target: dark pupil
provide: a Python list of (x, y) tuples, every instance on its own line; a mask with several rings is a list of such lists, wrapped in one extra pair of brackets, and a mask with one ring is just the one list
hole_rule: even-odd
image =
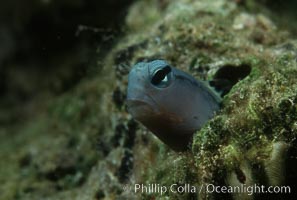
[(161, 83), (164, 78), (165, 78), (168, 73), (170, 73), (171, 69), (169, 66), (167, 66), (163, 68), (155, 72), (155, 73), (152, 78), (151, 83), (155, 85), (157, 85)]

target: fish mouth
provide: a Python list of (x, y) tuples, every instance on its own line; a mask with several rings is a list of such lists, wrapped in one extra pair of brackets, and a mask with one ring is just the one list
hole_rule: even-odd
[(157, 112), (158, 114), (158, 107), (154, 100), (148, 96), (145, 96), (147, 97), (143, 99), (133, 98), (129, 98), (126, 100), (126, 104), (128, 108), (128, 111), (135, 119), (139, 120), (144, 118), (148, 118), (148, 117), (156, 114)]
[(154, 110), (151, 105), (147, 102), (141, 100), (135, 99), (128, 99), (127, 98), (126, 103), (128, 107), (128, 111), (133, 115), (134, 112), (137, 111), (145, 112), (146, 111), (150, 111)]

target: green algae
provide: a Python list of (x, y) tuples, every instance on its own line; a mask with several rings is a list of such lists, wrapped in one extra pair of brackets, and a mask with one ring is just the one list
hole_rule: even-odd
[[(5, 138), (7, 145), (1, 145), (1, 160), (7, 163), (0, 168), (1, 191), (1, 199), (122, 199), (174, 199), (215, 198), (209, 194), (176, 194), (168, 192), (162, 195), (155, 193), (151, 194), (145, 193), (124, 192), (122, 188), (125, 184), (132, 186), (136, 183), (150, 184), (155, 183), (167, 186), (174, 184), (189, 184), (197, 186), (210, 183), (219, 184), (232, 184), (225, 180), (234, 173), (248, 172), (250, 166), (264, 166), (270, 158), (274, 143), (282, 141), (294, 147), (297, 130), (297, 84), (295, 77), (297, 73), (296, 54), (297, 43), (293, 40), (289, 41), (291, 49), (285, 45), (287, 33), (271, 27), (274, 23), (270, 22), (263, 27), (262, 21), (254, 14), (248, 15), (258, 22), (238, 30), (234, 29), (233, 25), (236, 17), (240, 15), (243, 8), (231, 1), (201, 1), (197, 2), (185, 0), (165, 2), (161, 7), (156, 1), (137, 1), (127, 16), (128, 33), (112, 50), (104, 61), (104, 70), (90, 79), (83, 80), (75, 89), (49, 102), (43, 115), (22, 126), (20, 132), (10, 142)], [(127, 81), (126, 77), (131, 65), (140, 60), (162, 58), (168, 60), (173, 66), (191, 73), (198, 78), (211, 79), (219, 68), (227, 64), (238, 66), (245, 63), (252, 68), (250, 75), (238, 82), (224, 98), (222, 110), (200, 130), (195, 133), (190, 153), (175, 153), (170, 150), (142, 126), (136, 126), (126, 111), (123, 99), (125, 95)], [(266, 38), (254, 41), (254, 31), (260, 31)], [(259, 183), (267, 181), (262, 177), (252, 176), (252, 180)], [(150, 7), (144, 13), (139, 10), (147, 5)], [(112, 101), (112, 90), (119, 92)], [(141, 19), (134, 19), (141, 12)]]
[[(166, 52), (160, 52), (157, 45), (151, 44), (145, 50), (145, 54), (141, 49), (133, 53), (136, 60), (140, 57), (154, 57), (159, 56), (172, 62), (174, 66), (193, 73), (202, 66), (210, 69), (205, 74), (195, 73), (202, 78), (211, 78), (218, 67), (227, 64), (248, 64), (252, 70), (249, 76), (237, 83), (223, 101), (223, 108), (214, 118), (195, 134), (191, 154), (187, 156), (194, 158), (196, 165), (187, 165), (187, 169), (172, 170), (173, 175), (168, 180), (168, 171), (163, 171), (162, 167), (146, 170), (146, 173), (154, 174), (160, 183), (167, 185), (176, 181), (175, 177), (181, 180), (190, 179), (185, 171), (191, 169), (196, 172), (191, 175), (196, 184), (202, 184), (218, 182), (222, 183), (225, 176), (243, 167), (243, 171), (247, 170), (247, 165), (254, 165), (261, 166), (269, 159), (273, 143), (278, 141), (293, 142), (296, 135), (295, 127), (296, 119), (296, 107), (294, 99), (296, 98), (296, 82), (292, 74), (296, 74), (295, 54), (284, 51), (281, 53), (277, 52), (277, 46), (283, 44), (286, 33), (277, 31), (272, 23), (264, 16), (255, 16), (250, 14), (251, 19), (260, 20), (251, 27), (246, 27), (244, 31), (234, 31), (232, 27), (233, 22), (232, 18), (238, 14), (231, 12), (226, 15), (219, 12), (208, 12), (197, 19), (193, 18), (195, 12), (199, 14), (199, 10), (176, 4), (180, 6), (176, 13), (172, 11), (175, 7), (168, 8), (170, 19), (164, 18), (172, 21), (169, 28), (163, 23), (162, 32), (158, 36), (161, 46), (169, 44), (166, 48)], [(259, 29), (266, 34), (265, 40), (259, 41), (252, 38), (254, 31)], [(167, 166), (168, 156), (162, 157), (163, 165)], [(268, 30), (258, 27), (257, 23), (264, 23)], [(281, 106), (284, 102), (293, 102), (286, 108)], [(186, 9), (189, 15), (185, 16), (181, 9)], [(145, 179), (148, 183), (156, 181), (153, 177), (149, 180)], [(153, 195), (144, 196), (148, 199)], [(283, 114), (287, 112), (288, 108), (290, 114)], [(182, 154), (176, 158), (182, 158)], [(134, 38), (130, 34), (129, 38)], [(172, 197), (172, 193), (167, 195)], [(173, 163), (171, 158), (169, 162)]]

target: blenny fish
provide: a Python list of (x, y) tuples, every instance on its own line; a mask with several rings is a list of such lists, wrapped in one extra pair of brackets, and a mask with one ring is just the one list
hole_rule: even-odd
[(221, 98), (215, 91), (210, 88), (207, 82), (197, 80), (190, 75), (172, 66), (164, 60), (156, 60), (149, 62), (140, 62), (133, 66), (128, 77), (127, 102), (128, 111), (136, 120), (140, 122), (159, 138), (163, 142), (176, 151), (186, 151), (190, 146), (193, 135), (199, 129), (210, 119), (214, 116), (215, 112), (220, 109)]

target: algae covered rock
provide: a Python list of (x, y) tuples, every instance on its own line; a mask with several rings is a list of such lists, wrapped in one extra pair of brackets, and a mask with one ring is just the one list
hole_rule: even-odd
[[(127, 11), (124, 28), (125, 34), (115, 42), (111, 49), (101, 54), (97, 61), (99, 69), (93, 74), (88, 75), (71, 89), (46, 101), (44, 110), (38, 115), (13, 128), (0, 127), (1, 148), (0, 182), (0, 199), (193, 199), (291, 199), (296, 188), (296, 175), (297, 158), (296, 145), (297, 123), (297, 41), (291, 31), (279, 26), (279, 21), (274, 21), (272, 10), (255, 1), (209, 0), (161, 0), (141, 0), (133, 3)], [(125, 103), (127, 87), (127, 76), (132, 66), (139, 61), (149, 61), (162, 58), (177, 68), (189, 73), (197, 79), (212, 80), (227, 78), (233, 85), (224, 95), (221, 110), (198, 131), (194, 135), (193, 141), (188, 151), (177, 153), (169, 148), (128, 114)], [(254, 189), (256, 185), (266, 191)], [(267, 192), (269, 185), (273, 191)]]
[[(159, 9), (161, 14), (156, 22), (143, 27), (137, 32), (132, 22), (133, 30), (119, 44), (114, 54), (114, 61), (119, 82), (116, 88), (124, 94), (126, 89), (126, 76), (132, 65), (139, 61), (148, 61), (161, 58), (201, 79), (208, 80), (218, 77), (218, 71), (224, 71), (219, 75), (233, 79), (236, 83), (229, 93), (224, 96), (222, 109), (213, 119), (194, 135), (191, 153), (179, 154), (173, 152), (151, 135), (147, 135), (145, 128), (141, 126), (136, 138), (149, 137), (149, 144), (136, 142), (134, 146), (134, 168), (130, 180), (126, 183), (132, 186), (131, 191), (140, 195), (145, 199), (156, 197), (161, 200), (167, 197), (175, 199), (211, 199), (215, 198), (240, 199), (266, 198), (284, 195), (283, 198), (291, 198), (287, 193), (294, 191), (296, 174), (294, 170), (296, 163), (295, 139), (296, 135), (296, 71), (296, 43), (294, 39), (289, 39), (290, 33), (278, 29), (276, 24), (263, 14), (249, 13), (233, 1), (174, 1)], [(156, 157), (148, 163), (144, 163), (137, 160), (146, 158), (136, 156), (145, 148), (151, 148), (148, 158)], [(170, 186), (175, 184), (185, 188), (189, 184), (197, 188), (178, 192), (170, 190)], [(268, 186), (290, 186), (281, 191), (274, 191), (266, 195)], [(164, 195), (159, 191), (147, 191), (150, 186), (160, 189), (162, 185), (168, 188)], [(254, 185), (265, 187), (264, 191), (251, 191)], [(136, 188), (135, 184), (139, 182), (147, 186), (144, 190)], [(235, 188), (243, 185), (242, 191), (234, 191)], [(142, 1), (132, 7), (142, 6)], [(220, 186), (216, 192), (213, 186)], [(226, 191), (220, 191), (222, 185)], [(151, 183), (158, 183), (157, 187)]]

